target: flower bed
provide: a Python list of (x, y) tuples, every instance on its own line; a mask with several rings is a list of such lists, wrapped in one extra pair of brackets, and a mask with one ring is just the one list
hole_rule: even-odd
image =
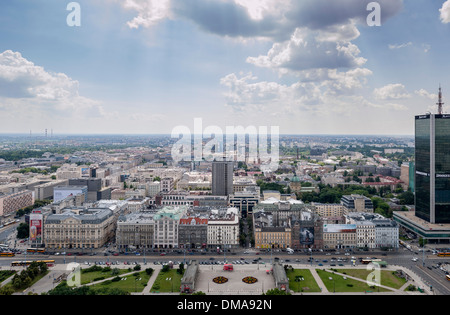
[(257, 282), (258, 280), (256, 278), (251, 276), (246, 276), (248, 277), (245, 277), (241, 280), (245, 283), (249, 284), (253, 284)]
[(212, 280), (214, 283), (221, 284), (228, 282), (228, 278), (222, 276), (218, 276), (218, 277), (213, 278), (213, 280)]

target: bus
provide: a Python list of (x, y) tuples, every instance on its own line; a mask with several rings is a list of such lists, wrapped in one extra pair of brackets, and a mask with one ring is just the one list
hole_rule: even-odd
[(232, 264), (225, 264), (223, 268), (224, 271), (233, 271), (233, 269), (234, 269)]
[(27, 251), (29, 253), (45, 253), (45, 248), (28, 248)]
[(362, 259), (361, 262), (362, 264), (377, 263), (379, 263), (383, 261), (380, 259)]
[(1, 252), (0, 255), (0, 257), (14, 257), (15, 255), (14, 253), (10, 252)]
[[(11, 266), (29, 266), (33, 261), (13, 261), (11, 264)], [(55, 263), (55, 260), (38, 260), (34, 262), (41, 263), (39, 262), (43, 262), (46, 263), (48, 267), (53, 267)]]
[(441, 252), (436, 255), (439, 257), (450, 257), (450, 252)]

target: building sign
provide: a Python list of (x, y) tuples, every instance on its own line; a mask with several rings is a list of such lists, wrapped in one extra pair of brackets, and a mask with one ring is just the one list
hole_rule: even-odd
[(43, 217), (41, 213), (31, 213), (30, 216), (30, 241), (34, 243), (42, 243), (42, 225)]
[(301, 228), (300, 231), (300, 244), (305, 245), (310, 245), (314, 244), (314, 228), (312, 227), (308, 227), (306, 228)]
[(325, 226), (324, 224), (323, 231), (325, 233), (356, 233), (356, 225), (354, 224), (326, 224)]

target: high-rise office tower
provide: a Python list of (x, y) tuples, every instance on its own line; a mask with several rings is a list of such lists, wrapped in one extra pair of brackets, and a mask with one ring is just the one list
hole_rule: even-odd
[(438, 114), (427, 113), (426, 115), (420, 115), (415, 117), (415, 210), (416, 216), (431, 223), (450, 223), (450, 115), (443, 114), (442, 105), (443, 106), (441, 88), (439, 91)]
[(224, 160), (222, 161), (212, 161), (212, 194), (215, 195), (227, 196), (233, 193), (233, 173), (234, 161), (229, 161)]

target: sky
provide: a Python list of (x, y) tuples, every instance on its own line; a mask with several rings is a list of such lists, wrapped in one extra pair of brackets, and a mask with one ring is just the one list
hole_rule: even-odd
[[(375, 0), (379, 8), (368, 7), (368, 0), (78, 0), (79, 11), (70, 6), (70, 0), (16, 0), (0, 1), (0, 133), (44, 134), (46, 128), (56, 134), (169, 134), (179, 126), (185, 126), (193, 132), (215, 126), (225, 131), (227, 126), (279, 127), (280, 134), (341, 134), (414, 135), (414, 115), (437, 111), (438, 89), (442, 85), (444, 101), (450, 93), (450, 0)], [(73, 25), (74, 16), (79, 17), (80, 25)], [(449, 112), (450, 100), (443, 110)]]

